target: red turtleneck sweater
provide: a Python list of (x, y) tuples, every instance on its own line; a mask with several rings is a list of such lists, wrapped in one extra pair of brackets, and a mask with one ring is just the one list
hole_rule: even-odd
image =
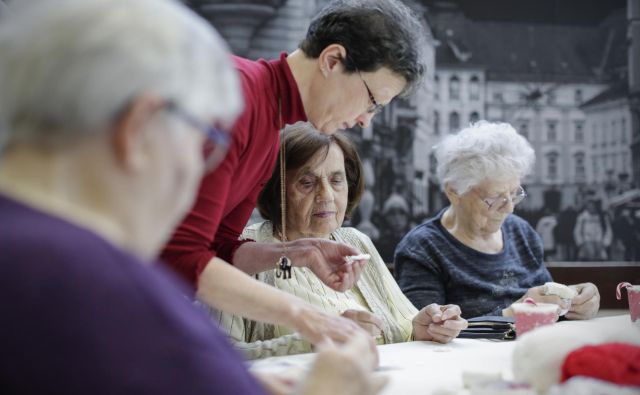
[(263, 60), (253, 61), (233, 56), (236, 69), (239, 73), (246, 107), (232, 129), (233, 139), (225, 159), (215, 170), (203, 178), (194, 206), (177, 229), (160, 257), (196, 287), (199, 275), (214, 256), (232, 262), (235, 251), (241, 243), (238, 238), (251, 215), (260, 192), (272, 174), (279, 146), (279, 123), (278, 98), (282, 100), (282, 119), (285, 124), (306, 121), (306, 117), (296, 82), (286, 61), (286, 54), (282, 52), (280, 59), (268, 61)]

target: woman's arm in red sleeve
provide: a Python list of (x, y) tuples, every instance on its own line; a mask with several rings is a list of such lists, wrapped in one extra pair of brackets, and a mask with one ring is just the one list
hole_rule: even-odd
[[(255, 199), (251, 197), (247, 197), (222, 219), (220, 223), (211, 247), (217, 252), (217, 257), (235, 265), (234, 256), (237, 249), (243, 244), (251, 240), (238, 240), (256, 205)], [(256, 188), (261, 188), (257, 184)], [(255, 191), (256, 195), (260, 191)]]
[(238, 136), (234, 135), (233, 142), (224, 160), (215, 170), (204, 177), (201, 184), (193, 207), (176, 230), (161, 254), (161, 259), (167, 263), (186, 279), (191, 284), (197, 287), (198, 277), (207, 265), (217, 254), (212, 245), (223, 215), (234, 171), (237, 165), (241, 147)]

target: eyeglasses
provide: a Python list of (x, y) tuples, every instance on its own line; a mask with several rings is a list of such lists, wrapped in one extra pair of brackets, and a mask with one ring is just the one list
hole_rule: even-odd
[(368, 95), (371, 105), (366, 110), (367, 113), (372, 114), (377, 114), (381, 112), (385, 104), (379, 104), (376, 100), (371, 91), (368, 85), (362, 76), (359, 69), (355, 65), (355, 61), (354, 63), (352, 59), (348, 54), (344, 60), (350, 62), (360, 78), (364, 85)]
[(204, 134), (206, 139), (203, 149), (203, 158), (205, 169), (209, 171), (216, 167), (225, 156), (231, 139), (230, 134), (226, 131), (219, 129), (212, 125), (203, 122), (185, 111), (174, 102), (166, 102), (165, 109), (178, 117), (190, 126)]
[(527, 195), (527, 194), (523, 187), (519, 186), (514, 192), (510, 193), (509, 197), (500, 196), (488, 198), (480, 198), (488, 207), (489, 211), (498, 211), (502, 209), (510, 202), (514, 206), (521, 202)]
[(362, 76), (359, 70), (356, 67), (356, 72), (357, 72), (366, 89), (370, 101), (372, 105), (368, 108), (367, 108), (366, 112), (370, 114), (377, 114), (381, 112), (384, 106), (383, 104), (378, 104), (378, 103), (375, 99), (368, 85)]

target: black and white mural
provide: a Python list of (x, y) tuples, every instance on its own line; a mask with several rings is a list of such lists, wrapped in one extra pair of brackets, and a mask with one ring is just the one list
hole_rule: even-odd
[[(535, 171), (523, 181), (528, 196), (517, 208), (516, 212), (530, 222), (544, 240), (547, 261), (640, 261), (640, 174), (638, 99), (629, 93), (631, 71), (640, 59), (630, 55), (634, 49), (626, 0), (535, 0), (460, 0), (456, 1), (406, 0), (407, 4), (422, 16), (430, 34), (425, 49), (430, 67), (423, 88), (412, 98), (397, 100), (378, 115), (370, 128), (349, 130), (350, 135), (358, 146), (365, 167), (367, 190), (351, 224), (370, 235), (386, 261), (392, 262), (395, 245), (409, 229), (438, 212), (446, 203), (435, 175), (435, 162), (430, 149), (444, 136), (480, 119), (509, 122), (530, 141), (536, 152)], [(190, 0), (188, 4), (212, 23), (228, 41), (233, 53), (250, 58), (276, 58), (281, 51), (293, 51), (305, 33), (309, 18), (327, 2), (323, 0)]]

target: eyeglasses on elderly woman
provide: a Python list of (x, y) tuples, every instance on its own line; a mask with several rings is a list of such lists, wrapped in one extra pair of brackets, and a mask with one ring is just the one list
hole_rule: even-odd
[(202, 133), (206, 138), (205, 144), (203, 148), (203, 154), (204, 168), (208, 171), (214, 168), (225, 156), (231, 139), (229, 132), (225, 131), (198, 119), (184, 110), (173, 101), (170, 101), (165, 104), (165, 109), (179, 118), (190, 126)]
[(520, 186), (514, 190), (510, 192), (508, 197), (500, 196), (480, 198), (488, 207), (488, 210), (493, 212), (498, 211), (502, 209), (510, 202), (514, 206), (521, 202), (528, 195), (522, 186)]

